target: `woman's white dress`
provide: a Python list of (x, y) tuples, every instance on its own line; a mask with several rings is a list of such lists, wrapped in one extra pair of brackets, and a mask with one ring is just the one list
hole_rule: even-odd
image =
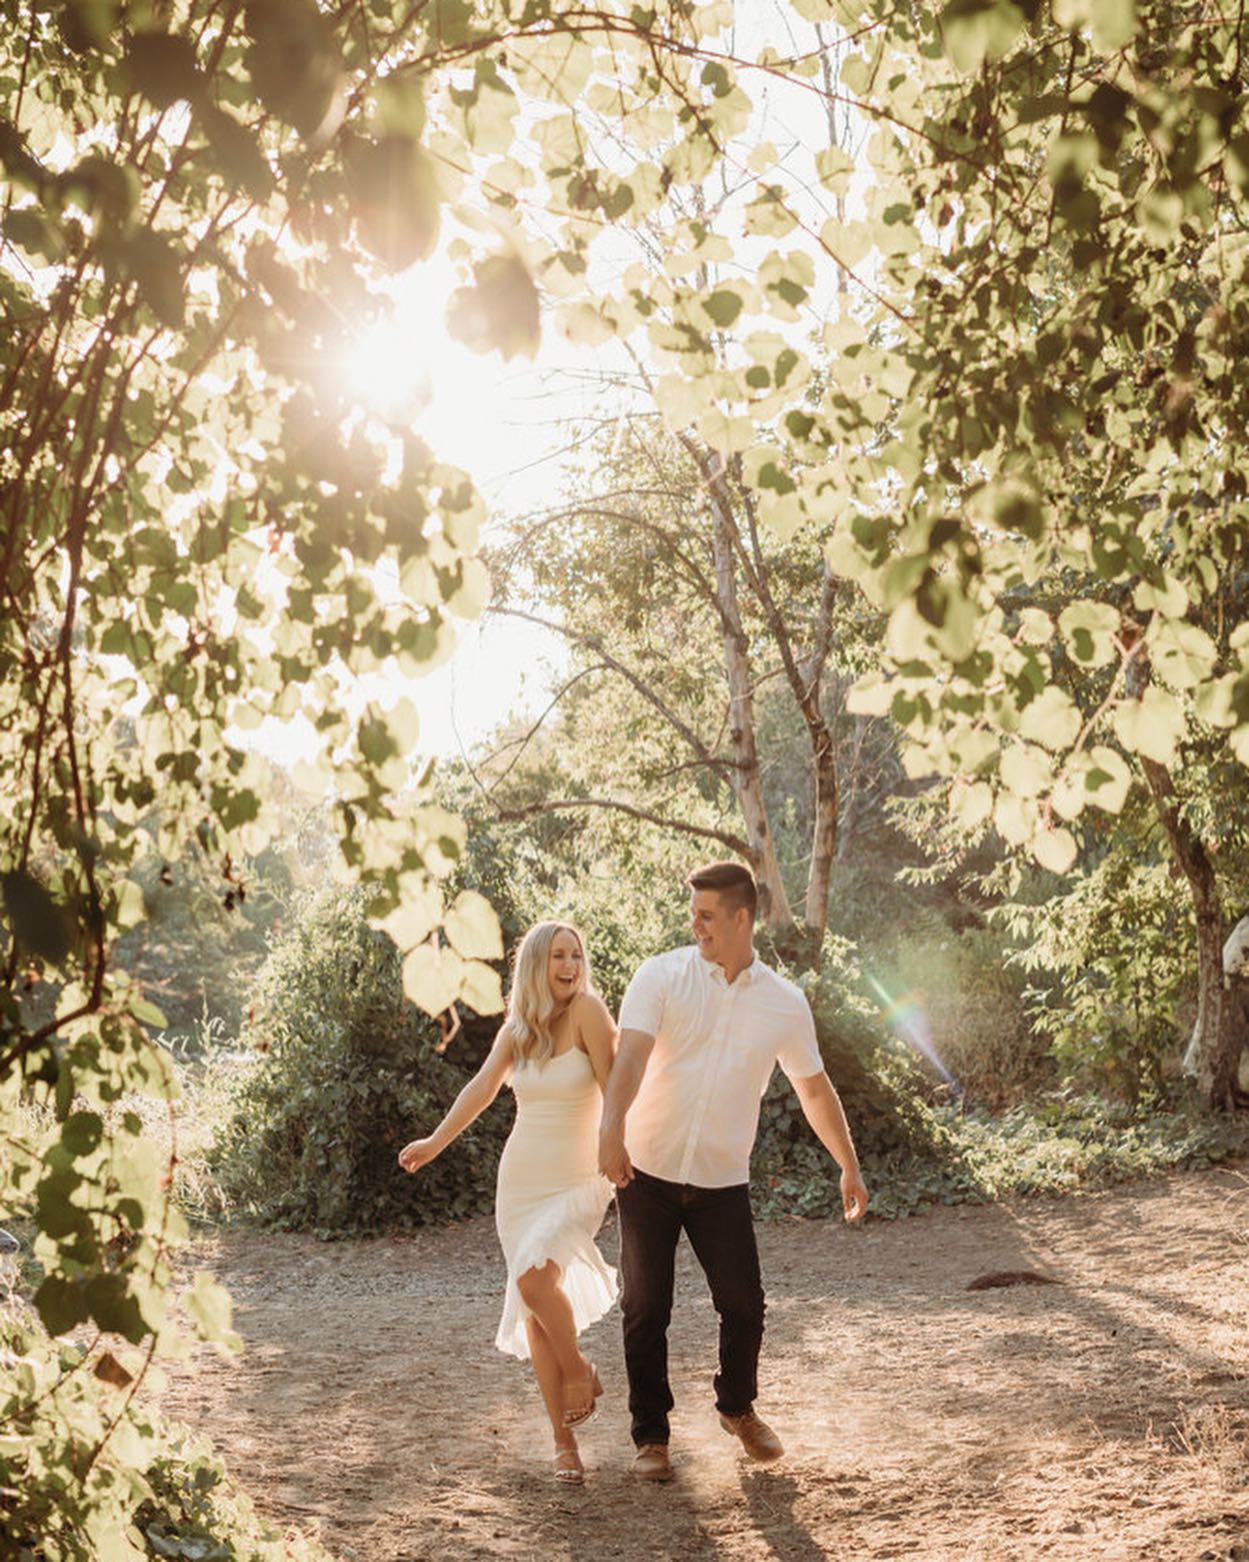
[(516, 1119), (498, 1166), (496, 1217), (498, 1233), (507, 1262), (507, 1283), (503, 1313), (495, 1343), (499, 1349), (525, 1359), (530, 1356), (525, 1320), (529, 1314), (516, 1286), (519, 1275), (553, 1260), (562, 1270), (562, 1284), (571, 1304), (578, 1332), (604, 1315), (616, 1297), (616, 1275), (593, 1242), (613, 1193), (611, 1183), (596, 1170), (602, 1099), (588, 1055), (576, 1046), (541, 1063), (525, 1063), (514, 1070), (512, 1084), (517, 1104)]

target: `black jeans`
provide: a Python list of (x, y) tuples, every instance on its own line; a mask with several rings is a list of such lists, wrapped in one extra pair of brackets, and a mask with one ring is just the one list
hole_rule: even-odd
[(634, 1179), (616, 1193), (620, 1215), (623, 1331), (634, 1444), (665, 1443), (669, 1440), (668, 1412), (674, 1406), (667, 1373), (667, 1333), (673, 1301), (675, 1251), (683, 1229), (706, 1276), (719, 1318), (719, 1371), (714, 1380), (717, 1408), (724, 1414), (741, 1415), (750, 1409), (757, 1394), (757, 1365), (763, 1333), (765, 1305), (747, 1184), (708, 1189), (666, 1181), (635, 1170)]

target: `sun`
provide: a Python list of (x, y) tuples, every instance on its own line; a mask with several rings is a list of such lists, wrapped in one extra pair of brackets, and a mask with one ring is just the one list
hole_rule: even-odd
[(341, 361), (348, 391), (361, 407), (390, 426), (418, 433), (439, 458), (466, 469), (479, 484), (488, 483), (511, 456), (522, 462), (533, 446), (515, 435), (520, 405), (525, 398), (524, 373), (505, 369), (497, 354), (481, 355), (454, 338), (447, 329), (446, 305), (461, 279), (445, 254), (438, 253), (391, 280), (386, 290), (390, 307), (387, 316), (362, 328)]

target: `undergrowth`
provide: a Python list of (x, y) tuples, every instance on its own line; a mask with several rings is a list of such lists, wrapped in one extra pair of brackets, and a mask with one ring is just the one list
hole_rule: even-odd
[[(897, 1218), (937, 1204), (989, 1201), (1008, 1196), (1074, 1194), (1171, 1171), (1203, 1168), (1249, 1152), (1249, 1119), (1207, 1114), (1183, 1102), (1135, 1115), (1098, 1097), (1055, 1094), (1033, 1104), (1018, 1106), (1001, 1115), (943, 1105), (924, 1108), (932, 1123), (928, 1141), (867, 1150), (862, 1159), (874, 1217)], [(752, 1193), (757, 1213), (762, 1217), (831, 1215), (840, 1208), (837, 1167), (809, 1134), (782, 1147), (771, 1143), (753, 1165)]]

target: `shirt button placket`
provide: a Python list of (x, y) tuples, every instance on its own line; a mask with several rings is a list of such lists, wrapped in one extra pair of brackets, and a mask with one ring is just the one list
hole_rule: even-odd
[(695, 1156), (702, 1136), (702, 1131), (719, 1071), (719, 1064), (728, 1033), (728, 1012), (732, 1007), (733, 989), (726, 986), (726, 992), (716, 995), (714, 1022), (712, 1026), (712, 1044), (706, 1047), (702, 1080), (694, 1109), (691, 1115), (691, 1122), (678, 1180), (688, 1184)]

